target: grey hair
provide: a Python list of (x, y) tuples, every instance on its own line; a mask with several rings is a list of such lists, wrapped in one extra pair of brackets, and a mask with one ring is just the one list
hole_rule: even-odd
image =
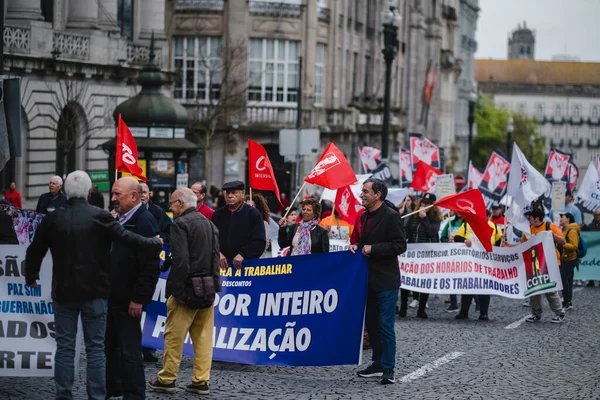
[[(88, 174), (85, 171), (77, 170), (68, 175), (66, 179), (64, 188), (67, 198), (83, 198), (87, 199), (90, 189), (91, 191), (92, 184), (91, 180)], [(62, 179), (61, 182), (62, 185)]]
[(63, 184), (63, 180), (60, 176), (54, 175), (56, 176), (52, 176), (49, 180), (49, 182), (53, 180), (55, 180), (59, 183), (58, 184), (62, 186)]
[(191, 189), (187, 188), (181, 188), (177, 190), (179, 190), (181, 194), (180, 195), (180, 199), (183, 203), (185, 207), (185, 208), (196, 207), (197, 203), (197, 197), (196, 195)]

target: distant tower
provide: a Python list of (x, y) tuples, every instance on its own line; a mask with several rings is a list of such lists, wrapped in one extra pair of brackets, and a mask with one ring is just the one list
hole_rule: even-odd
[(525, 21), (522, 26), (519, 24), (516, 30), (514, 30), (508, 40), (508, 59), (518, 59), (533, 60), (535, 52), (535, 32), (527, 28)]

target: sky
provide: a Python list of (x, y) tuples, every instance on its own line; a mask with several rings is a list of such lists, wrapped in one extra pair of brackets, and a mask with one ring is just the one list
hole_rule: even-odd
[(510, 32), (517, 28), (518, 24), (526, 21), (527, 27), (535, 31), (535, 60), (551, 60), (554, 55), (565, 54), (577, 57), (582, 61), (591, 61), (600, 62), (600, 0), (479, 0), (481, 10), (477, 24), (476, 39), (478, 43), (478, 49), (475, 55), (477, 59), (507, 59), (507, 40)]

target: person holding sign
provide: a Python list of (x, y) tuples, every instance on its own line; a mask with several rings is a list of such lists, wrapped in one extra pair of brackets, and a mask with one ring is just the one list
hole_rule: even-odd
[(163, 243), (159, 237), (146, 238), (128, 231), (112, 217), (109, 212), (87, 204), (88, 193), (92, 186), (91, 180), (85, 171), (74, 171), (66, 177), (65, 190), (68, 200), (66, 206), (46, 216), (38, 227), (34, 238), (27, 250), (25, 265), (26, 284), (36, 288), (42, 262), (49, 248), (52, 255), (53, 270), (52, 283), (52, 297), (54, 304), (57, 349), (55, 359), (54, 377), (56, 388), (56, 398), (71, 399), (74, 379), (74, 359), (78, 320), (81, 315), (87, 356), (87, 393), (89, 399), (103, 400), (107, 397), (106, 388), (105, 334), (107, 318), (107, 300), (109, 296), (110, 253), (112, 241), (158, 255)]
[(318, 224), (318, 219), (321, 213), (321, 206), (314, 198), (306, 198), (300, 204), (302, 217), (302, 221), (298, 223), (290, 225), (288, 220), (283, 218), (280, 221), (280, 227), (278, 241), (280, 247), (283, 248), (290, 246), (290, 256), (303, 255), (329, 252), (329, 242), (328, 231)]
[(360, 239), (358, 243), (352, 243), (348, 250), (354, 254), (360, 249), (363, 256), (368, 257), (368, 285), (365, 324), (372, 348), (372, 364), (365, 369), (357, 372), (359, 377), (382, 377), (381, 384), (388, 384), (395, 383), (394, 375), (396, 347), (395, 324), (395, 311), (400, 283), (400, 273), (398, 263), (398, 256), (405, 252), (407, 247), (405, 231), (399, 213), (385, 204), (385, 200), (388, 192), (387, 185), (379, 179), (369, 178), (363, 184), (360, 197), (362, 204), (366, 211), (361, 215)]

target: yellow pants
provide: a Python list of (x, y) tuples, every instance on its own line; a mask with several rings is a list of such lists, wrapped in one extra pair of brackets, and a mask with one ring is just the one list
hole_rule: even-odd
[(163, 369), (158, 374), (159, 381), (164, 384), (169, 384), (176, 380), (180, 365), (184, 341), (189, 331), (194, 349), (193, 383), (209, 382), (212, 357), (212, 353), (214, 317), (214, 306), (204, 309), (190, 309), (182, 302), (170, 296), (167, 302), (167, 314), (164, 338), (165, 342), (164, 351)]

